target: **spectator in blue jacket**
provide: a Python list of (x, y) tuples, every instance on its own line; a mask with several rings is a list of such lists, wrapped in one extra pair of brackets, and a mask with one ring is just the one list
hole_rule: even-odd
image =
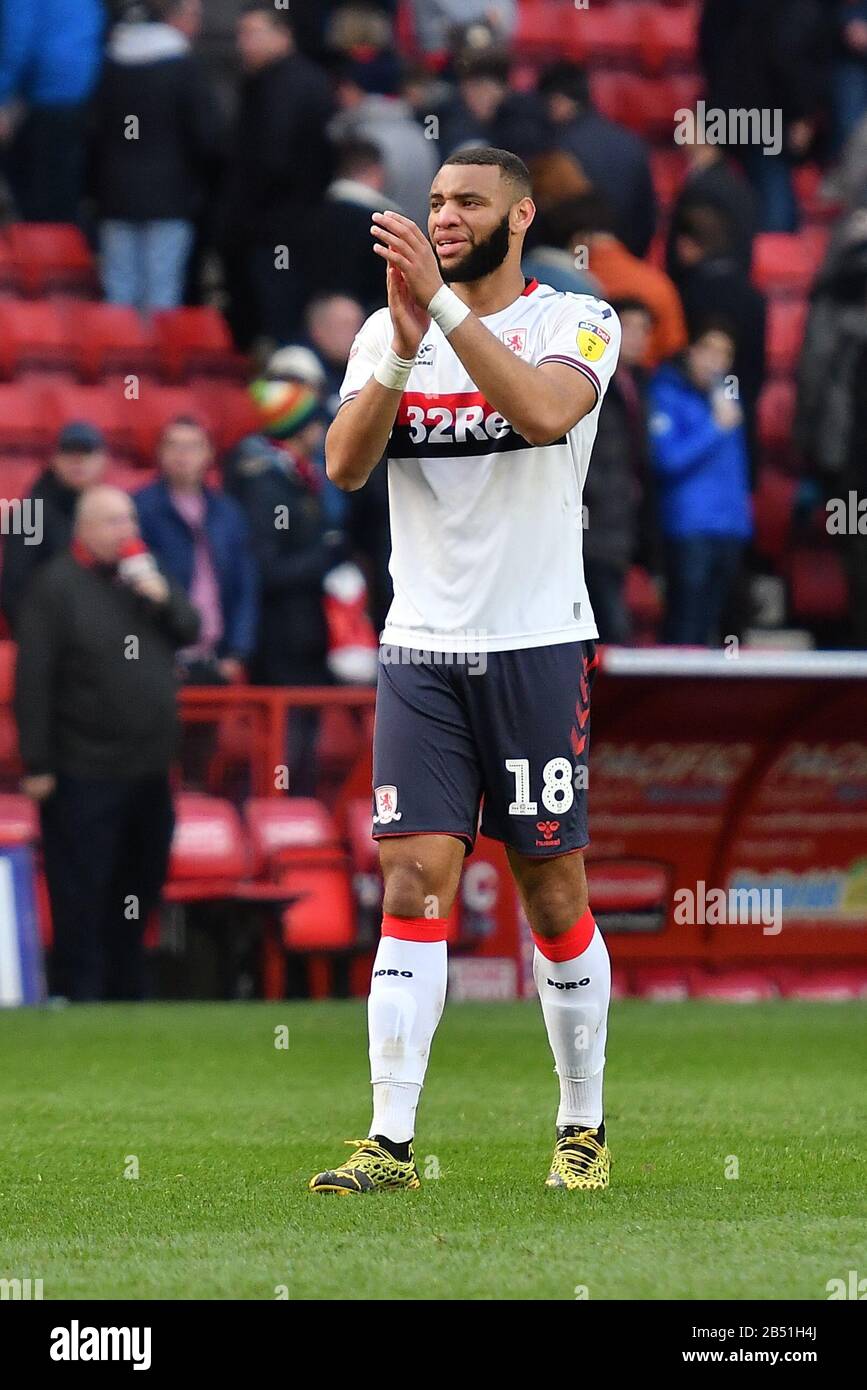
[(831, 77), (833, 122), (832, 127), (832, 143), (835, 154), (839, 152), (867, 112), (867, 0), (836, 0), (836, 47)]
[(212, 443), (202, 424), (191, 417), (178, 417), (165, 427), (157, 454), (161, 478), (135, 495), (142, 537), (166, 573), (183, 588), (202, 619), (197, 645), (179, 653), (185, 679), (194, 684), (234, 683), (245, 679), (244, 665), (256, 646), (258, 619), (258, 579), (247, 522), (239, 503), (223, 493), (205, 485), (204, 478), (213, 461)]
[(743, 413), (737, 399), (737, 379), (731, 375), (735, 349), (733, 329), (722, 321), (709, 320), (695, 330), (683, 358), (661, 366), (649, 385), (651, 447), (657, 483), (668, 583), (664, 640), (679, 645), (713, 645), (719, 640), (719, 621), (740, 573), (746, 543), (752, 532), (748, 453)]
[(0, 5), (0, 145), (9, 144), (7, 171), (20, 217), (26, 221), (68, 222), (77, 220), (83, 181), (87, 105), (98, 78), (105, 16), (102, 0), (4, 0)]

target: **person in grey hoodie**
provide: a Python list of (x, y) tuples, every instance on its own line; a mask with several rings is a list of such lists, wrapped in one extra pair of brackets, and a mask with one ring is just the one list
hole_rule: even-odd
[(402, 212), (423, 228), (427, 227), (430, 187), (439, 164), (435, 130), (428, 136), (416, 120), (412, 107), (403, 97), (382, 95), (368, 89), (369, 78), (363, 64), (348, 59), (340, 68), (337, 78), (336, 93), (339, 109), (329, 126), (329, 137), (337, 143), (361, 140), (372, 142), (381, 150), (385, 170), (384, 191), (390, 206), (397, 205)]

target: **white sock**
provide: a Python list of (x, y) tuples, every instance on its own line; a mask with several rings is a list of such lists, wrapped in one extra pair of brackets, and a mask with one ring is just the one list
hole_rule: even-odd
[(432, 1040), (444, 1007), (447, 982), (447, 950), (446, 941), (416, 941), (382, 936), (374, 963), (368, 1006), (369, 1051), (373, 1092), (373, 1116), (369, 1133), (383, 1135), (396, 1143), (408, 1142), (414, 1135), (415, 1115), (427, 1066)]
[(542, 1006), (542, 1011), (560, 1085), (560, 1101), (556, 1124), (596, 1128), (603, 1120), (603, 1082), (611, 974), (608, 950), (597, 927), (587, 948), (575, 958), (562, 962), (551, 961), (536, 947), (534, 955), (534, 975)]

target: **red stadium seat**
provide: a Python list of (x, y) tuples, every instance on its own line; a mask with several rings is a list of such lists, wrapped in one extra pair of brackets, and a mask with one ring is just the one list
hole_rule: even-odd
[(73, 421), (87, 421), (101, 430), (112, 453), (129, 458), (135, 449), (135, 427), (139, 402), (127, 401), (121, 388), (104, 385), (55, 385), (45, 387), (43, 395), (45, 419), (53, 439), (64, 425)]
[(0, 793), (0, 846), (6, 848), (37, 843), (39, 837), (39, 820), (36, 805), (29, 797), (18, 793)]
[(74, 364), (75, 354), (65, 316), (59, 304), (51, 300), (25, 301), (14, 300), (0, 300), (0, 376), (9, 381), (26, 368), (61, 369), (69, 368)]
[[(525, 0), (518, 5), (517, 26), (514, 38), (514, 50), (520, 55), (539, 57), (553, 56), (562, 45), (565, 25), (570, 33), (574, 32), (574, 10), (567, 14), (566, 8), (555, 0)], [(576, 51), (570, 47), (570, 53)]]
[(592, 64), (610, 62), (629, 67), (637, 63), (641, 46), (642, 8), (627, 0), (603, 6), (595, 3), (590, 7), (578, 8), (561, 0), (540, 0), (539, 3), (520, 4), (515, 46), (518, 53), (538, 56), (564, 56), (575, 62)]
[(789, 585), (792, 618), (808, 623), (815, 621), (840, 621), (846, 616), (849, 604), (849, 588), (840, 558), (836, 551), (827, 548), (817, 549), (799, 548), (786, 557), (785, 570)]
[(378, 932), (381, 920), (383, 893), (383, 882), (380, 867), (378, 846), (372, 835), (370, 797), (352, 799), (345, 808), (346, 829), (352, 870), (352, 883), (355, 900), (359, 937), (366, 941), (374, 940)]
[(93, 258), (86, 240), (78, 228), (70, 224), (16, 223), (8, 228), (8, 247), (17, 272), (18, 282), (24, 292), (35, 297), (54, 291), (91, 293), (96, 289), (97, 280)]
[(675, 74), (651, 79), (639, 79), (641, 86), (632, 89), (629, 111), (633, 127), (652, 139), (667, 141), (671, 139), (676, 125), (676, 112), (684, 110), (693, 111), (704, 90), (704, 80), (696, 74)]
[(7, 706), (11, 704), (14, 692), (15, 670), (17, 651), (16, 643), (10, 640), (0, 641), (0, 706)]
[(757, 287), (766, 293), (788, 293), (803, 296), (809, 292), (814, 276), (814, 260), (796, 233), (760, 233), (754, 240), (752, 275)]
[(817, 163), (808, 163), (793, 168), (792, 179), (797, 201), (804, 221), (814, 225), (815, 229), (828, 234), (832, 223), (838, 220), (842, 210), (842, 205), (833, 199), (823, 195), (822, 189), (823, 179), (823, 172)]
[(0, 707), (0, 775), (9, 786), (17, 784), (22, 772), (18, 742), (18, 734), (16, 722), (11, 709)]
[(181, 386), (164, 386), (144, 379), (141, 384), (139, 400), (127, 403), (127, 415), (132, 438), (132, 451), (142, 465), (152, 464), (159, 438), (166, 425), (179, 416), (189, 416), (198, 420), (215, 437), (213, 418), (190, 388)]
[(44, 399), (46, 386), (35, 387), (31, 382), (20, 381), (12, 384), (0, 384), (0, 452), (31, 455), (40, 454), (50, 449), (56, 439), (56, 427), (46, 414)]
[(8, 235), (5, 230), (0, 229), (0, 293), (20, 293), (20, 284), (18, 268), (13, 256)]
[(796, 389), (793, 383), (786, 381), (772, 381), (765, 386), (759, 399), (758, 414), (760, 440), (764, 447), (774, 453), (782, 453), (792, 448), (791, 437), (796, 405)]
[(320, 802), (306, 798), (277, 797), (249, 799), (244, 810), (255, 874), (266, 876), (292, 904), (283, 911), (283, 939), (286, 950), (315, 951), (349, 947), (355, 941), (355, 916), (348, 864), (332, 818)]
[(356, 940), (355, 911), (348, 868), (345, 862), (333, 865), (303, 864), (293, 865), (281, 878), (282, 886), (297, 899), (283, 914), (283, 939), (286, 949), (298, 952), (344, 949), (351, 947)]
[(324, 857), (333, 858), (335, 852), (342, 852), (336, 827), (326, 808), (314, 798), (282, 797), (250, 798), (244, 806), (244, 818), (247, 828), (254, 875), (269, 873), (299, 856), (307, 861)]
[(564, 52), (575, 61), (591, 63), (610, 62), (629, 67), (638, 59), (641, 43), (641, 27), (644, 17), (642, 10), (630, 1), (626, 3), (622, 3), (579, 9), (572, 8), (571, 16), (567, 10), (558, 20), (553, 14), (552, 34), (564, 34)]
[(624, 120), (623, 114), (628, 104), (629, 95), (634, 89), (635, 77), (627, 73), (619, 72), (595, 71), (590, 76), (591, 93), (594, 104), (602, 114), (613, 120)]
[(227, 898), (234, 897), (239, 881), (244, 878), (247, 867), (247, 855), (240, 817), (232, 804), (225, 800), (196, 793), (181, 792), (175, 799), (176, 824), (172, 844), (168, 880), (165, 891), (166, 900), (175, 902)]
[(38, 459), (3, 456), (0, 459), (0, 496), (5, 499), (21, 498), (28, 495), (36, 479), (43, 470), (44, 464)]
[(805, 300), (773, 299), (768, 304), (767, 329), (767, 352), (770, 371), (774, 374), (787, 376), (794, 373), (801, 351), (809, 306)]
[(260, 432), (262, 427), (261, 414), (246, 387), (236, 383), (205, 378), (195, 378), (189, 384), (198, 409), (211, 421), (215, 434), (215, 442), (219, 451), (224, 452), (234, 447), (241, 439), (250, 434)]
[(80, 303), (67, 307), (67, 316), (74, 324), (75, 364), (82, 378), (89, 381), (96, 381), (110, 371), (152, 375), (158, 368), (158, 355), (152, 328), (133, 307), (100, 303)]
[(777, 560), (785, 553), (791, 530), (794, 503), (797, 490), (797, 480), (791, 476), (773, 468), (762, 468), (759, 473), (753, 502), (756, 550), (762, 555)]
[(370, 798), (357, 798), (350, 802), (346, 809), (347, 832), (352, 863), (355, 871), (365, 873), (379, 872), (379, 862), (377, 842), (373, 838), (371, 830), (372, 814)]
[(597, 72), (591, 75), (591, 91), (595, 103), (603, 114), (652, 139), (671, 140), (674, 134), (676, 114), (681, 109), (693, 110), (702, 91), (702, 81), (697, 75), (681, 74), (651, 79), (629, 74)]
[(698, 11), (695, 7), (664, 10), (657, 5), (642, 5), (641, 10), (640, 39), (642, 64), (646, 72), (653, 75), (660, 73), (668, 66), (695, 66), (697, 61)]
[[(17, 726), (11, 708), (14, 692), (17, 645), (11, 640), (2, 640), (0, 644), (0, 774), (6, 779), (17, 779), (21, 772)], [(13, 798), (0, 798), (3, 804), (0, 808), (0, 822), (6, 814), (7, 820), (26, 818), (26, 809), (22, 804), (13, 805)], [(20, 838), (4, 840), (0, 837), (0, 843), (24, 843), (37, 838), (35, 832), (24, 840)], [(33, 809), (32, 813), (35, 819), (35, 809), (29, 799), (23, 797), (19, 799)]]
[(166, 379), (180, 381), (195, 372), (239, 378), (250, 374), (246, 362), (235, 351), (227, 323), (217, 309), (205, 306), (162, 311), (153, 314), (154, 335)]

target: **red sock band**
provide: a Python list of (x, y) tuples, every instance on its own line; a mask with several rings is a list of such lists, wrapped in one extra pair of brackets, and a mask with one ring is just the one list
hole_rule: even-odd
[(564, 933), (554, 938), (541, 937), (536, 932), (531, 930), (531, 934), (537, 948), (547, 959), (559, 963), (574, 959), (586, 950), (592, 939), (596, 925), (591, 911), (588, 907), (580, 919)]
[(382, 936), (394, 937), (401, 940), (423, 942), (437, 942), (446, 940), (448, 924), (447, 919), (422, 917), (416, 918), (401, 917), (385, 913), (383, 917), (381, 932)]

